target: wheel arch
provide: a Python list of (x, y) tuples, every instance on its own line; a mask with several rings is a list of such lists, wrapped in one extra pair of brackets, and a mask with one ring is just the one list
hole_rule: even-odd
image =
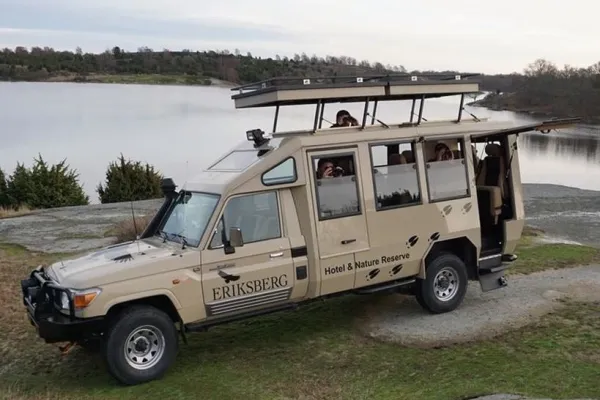
[(426, 275), (426, 267), (438, 254), (445, 252), (452, 253), (461, 259), (465, 264), (467, 271), (468, 280), (476, 280), (478, 276), (477, 267), (477, 248), (469, 238), (465, 236), (454, 238), (452, 238), (435, 242), (426, 253), (422, 259), (420, 268), (418, 278), (425, 279)]
[(181, 322), (181, 317), (173, 301), (165, 294), (156, 294), (143, 297), (131, 299), (112, 304), (106, 313), (107, 319), (109, 319), (118, 314), (123, 310), (131, 306), (138, 305), (145, 305), (154, 307), (166, 313), (170, 317), (173, 322)]

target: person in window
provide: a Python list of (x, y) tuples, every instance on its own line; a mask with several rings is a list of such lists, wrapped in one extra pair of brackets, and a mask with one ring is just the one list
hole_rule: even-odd
[(441, 142), (435, 145), (435, 155), (431, 160), (430, 158), (429, 162), (441, 161), (445, 161), (454, 159), (453, 153), (452, 152), (447, 145)]
[(336, 167), (332, 161), (327, 159), (320, 159), (318, 163), (317, 172), (317, 178), (320, 179), (336, 177), (343, 175), (343, 169), (338, 166)]
[(405, 164), (408, 162), (407, 161), (404, 155), (397, 153), (393, 153), (395, 154), (391, 154), (388, 159), (388, 165), (394, 165)]
[(340, 110), (336, 115), (336, 123), (331, 126), (331, 128), (346, 126), (356, 126), (358, 125), (358, 121), (353, 117), (351, 115), (347, 110)]
[(340, 126), (358, 126), (359, 124), (357, 120), (353, 117), (351, 115), (347, 115), (342, 118), (342, 120)]

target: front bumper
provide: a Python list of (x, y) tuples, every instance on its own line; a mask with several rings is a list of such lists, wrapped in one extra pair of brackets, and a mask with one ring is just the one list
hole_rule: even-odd
[[(75, 316), (74, 303), (73, 297), (69, 289), (61, 286), (50, 280), (45, 275), (41, 266), (32, 271), (29, 278), (21, 281), (22, 297), (30, 323), (36, 327), (39, 336), (48, 343), (71, 341), (79, 341), (97, 336), (104, 330), (104, 318), (100, 317), (92, 318), (79, 318)], [(69, 300), (69, 315), (62, 314), (57, 307), (60, 302), (61, 293), (66, 293)]]

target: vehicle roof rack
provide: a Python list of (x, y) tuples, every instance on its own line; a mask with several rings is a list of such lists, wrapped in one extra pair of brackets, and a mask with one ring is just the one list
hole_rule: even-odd
[(397, 74), (356, 76), (337, 76), (304, 78), (300, 77), (280, 77), (235, 87), (230, 90), (239, 92), (231, 97), (234, 101), (236, 108), (249, 108), (329, 103), (361, 102), (367, 99), (371, 101), (400, 100), (414, 100), (474, 93), (480, 93), (480, 81), (471, 78), (480, 76), (480, 73), (441, 74), (406, 74)]
[[(371, 125), (375, 122), (378, 101), (413, 100), (408, 125), (419, 125), (423, 119), (423, 107), (425, 99), (460, 95), (460, 103), (456, 122), (460, 122), (464, 108), (465, 95), (481, 93), (479, 79), (473, 79), (482, 75), (478, 73), (432, 74), (415, 74), (405, 73), (397, 74), (353, 76), (304, 77), (280, 77), (235, 87), (230, 90), (239, 92), (231, 96), (234, 101), (236, 109), (270, 107), (276, 107), (272, 133), (276, 132), (280, 106), (316, 104), (312, 134), (321, 129), (325, 104), (334, 103), (365, 102), (361, 128), (364, 129), (367, 122), (367, 115), (371, 115)], [(374, 102), (372, 114), (368, 112), (370, 102)], [(419, 100), (419, 112), (415, 113), (416, 100)]]

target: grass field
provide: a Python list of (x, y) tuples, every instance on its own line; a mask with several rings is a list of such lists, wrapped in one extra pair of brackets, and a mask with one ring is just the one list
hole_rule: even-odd
[[(18, 281), (36, 264), (61, 257), (31, 253), (17, 246), (0, 245), (0, 278), (6, 287), (0, 296), (0, 399), (122, 399), (144, 398), (195, 399), (455, 399), (495, 392), (506, 392), (553, 398), (600, 397), (600, 304), (566, 304), (565, 308), (542, 319), (539, 323), (489, 341), (430, 350), (414, 349), (375, 341), (358, 334), (355, 328), (372, 297), (346, 297), (308, 306), (295, 313), (272, 315), (216, 328), (208, 332), (190, 335), (188, 345), (181, 344), (177, 361), (165, 379), (134, 387), (121, 387), (107, 375), (100, 357), (78, 348), (62, 358), (54, 345), (46, 345), (36, 337), (32, 327), (26, 322), (19, 296)], [(519, 260), (512, 273), (528, 273), (546, 268), (562, 268), (599, 261), (599, 251), (582, 246), (560, 245), (541, 245), (535, 242), (537, 231), (528, 231), (519, 248)]]
[(32, 210), (26, 207), (21, 207), (17, 209), (0, 207), (0, 219), (7, 218), (12, 218), (29, 214)]

